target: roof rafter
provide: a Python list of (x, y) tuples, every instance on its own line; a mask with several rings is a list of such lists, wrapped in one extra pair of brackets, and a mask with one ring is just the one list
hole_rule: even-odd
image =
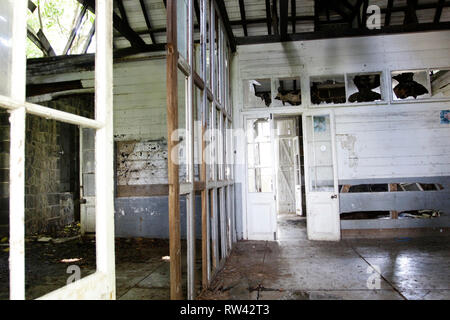
[[(133, 47), (138, 48), (144, 50), (147, 45), (142, 39), (131, 27), (114, 12), (113, 13), (113, 25), (116, 30), (123, 36), (128, 40)], [(85, 1), (87, 7), (91, 12), (95, 13), (95, 0), (77, 0), (79, 3)]]
[(144, 0), (139, 0), (142, 12), (143, 12), (144, 17), (147, 28), (152, 42), (154, 45), (156, 42), (156, 40), (153, 32), (151, 32), (152, 27), (150, 21), (147, 11), (146, 5)]
[(248, 36), (247, 25), (246, 19), (245, 8), (244, 0), (239, 0), (239, 5), (241, 18), (242, 24), (243, 29), (245, 37), (246, 36)]
[(225, 5), (224, 0), (215, 0), (215, 2), (219, 11), (228, 39), (230, 46), (231, 51), (234, 52), (236, 51), (236, 40), (232, 31), (231, 25), (229, 19)]
[(280, 27), (281, 41), (284, 41), (287, 37), (288, 17), (288, 0), (280, 0)]

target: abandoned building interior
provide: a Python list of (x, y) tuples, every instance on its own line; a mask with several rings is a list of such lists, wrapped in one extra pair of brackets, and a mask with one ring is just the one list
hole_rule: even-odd
[[(67, 16), (54, 8), (63, 1), (0, 0), (0, 150), (0, 299), (450, 299), (450, 67), (450, 1), (437, 0), (166, 0), (70, 0), (76, 10)], [(53, 14), (72, 21), (63, 41), (52, 40), (51, 25), (44, 20)], [(369, 287), (368, 276), (380, 275), (379, 287)], [(52, 12), (42, 6), (53, 3)]]

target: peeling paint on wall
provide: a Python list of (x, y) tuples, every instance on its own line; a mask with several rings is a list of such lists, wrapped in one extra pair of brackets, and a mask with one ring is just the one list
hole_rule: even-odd
[(356, 173), (356, 167), (357, 169), (359, 159), (355, 151), (355, 144), (357, 140), (357, 138), (353, 135), (347, 134), (343, 134), (341, 135), (337, 135), (339, 136), (342, 149), (347, 150), (348, 152), (348, 164), (349, 168), (354, 168), (354, 169)]
[[(165, 137), (157, 140), (125, 141), (117, 141), (117, 185), (134, 185), (157, 184), (167, 184), (168, 180), (168, 174), (167, 163), (168, 159), (167, 142)], [(183, 166), (180, 166), (180, 175), (183, 175)]]

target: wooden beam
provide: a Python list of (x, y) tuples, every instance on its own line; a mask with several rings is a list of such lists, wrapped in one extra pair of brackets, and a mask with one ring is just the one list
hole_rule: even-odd
[(363, 5), (362, 15), (362, 19), (361, 24), (363, 28), (366, 28), (367, 26), (367, 9), (369, 4), (369, 0), (364, 0)]
[(236, 40), (233, 33), (228, 16), (226, 8), (224, 2), (224, 0), (215, 0), (218, 9), (227, 35), (231, 51), (234, 52), (236, 51)]
[(277, 9), (277, 0), (273, 0), (272, 7), (272, 25), (274, 32), (274, 34), (278, 36), (279, 34), (279, 23)]
[(437, 5), (434, 19), (434, 23), (439, 23), (441, 16), (443, 7), (445, 0), (438, 0), (438, 1)]
[(246, 19), (245, 10), (244, 0), (239, 0), (240, 13), (241, 17), (242, 25), (244, 33), (244, 36), (248, 36), (247, 25)]
[(28, 8), (32, 13), (36, 10), (37, 6), (32, 2), (34, 1), (28, 0)]
[[(416, 32), (420, 32), (444, 30), (450, 29), (450, 22), (442, 22), (438, 24), (427, 23), (408, 25), (400, 25), (385, 27), (378, 29), (368, 30), (370, 29), (354, 29), (350, 28), (343, 30), (334, 29), (325, 31), (306, 32), (294, 34), (288, 34), (286, 41), (301, 41), (322, 39), (326, 39), (347, 37), (366, 36), (388, 34), (392, 34)], [(245, 45), (265, 43), (273, 43), (281, 41), (280, 36), (274, 35), (266, 35), (264, 36), (258, 36), (240, 37), (236, 38), (237, 45)]]
[(386, 10), (385, 17), (385, 21), (384, 26), (389, 26), (390, 24), (391, 17), (391, 13), (393, 5), (393, 1), (395, 0), (388, 0), (388, 4)]
[(289, 5), (288, 0), (280, 0), (280, 27), (281, 41), (283, 41), (285, 40), (287, 36), (288, 19), (288, 9)]
[(272, 35), (272, 31), (271, 14), (270, 4), (270, 0), (266, 0), (265, 2), (266, 6), (266, 24), (267, 22), (268, 35)]
[(82, 5), (82, 8), (78, 16), (77, 17), (74, 28), (71, 31), (71, 35), (70, 33), (69, 38), (63, 51), (63, 55), (69, 54), (68, 53), (69, 51), (72, 46), (73, 43), (77, 34), (78, 30), (80, 27), (87, 10), (86, 6)]
[(198, 26), (200, 26), (200, 19), (201, 21), (200, 16), (200, 9), (199, 5), (198, 0), (194, 0), (194, 9), (197, 21)]
[(291, 17), (292, 29), (292, 33), (296, 33), (296, 0), (291, 0)]
[(178, 72), (177, 26), (177, 20), (176, 1), (170, 1), (167, 5), (167, 56), (166, 60), (167, 66), (166, 70), (167, 74), (166, 78), (167, 110), (168, 155), (168, 171), (169, 193), (168, 205), (169, 211), (170, 269), (170, 296), (172, 300), (178, 300), (183, 298), (182, 286), (181, 245), (180, 231), (179, 176), (178, 154), (173, 150), (176, 150), (176, 142), (171, 139), (173, 133), (178, 130), (178, 82), (177, 78)]
[(116, 3), (119, 9), (120, 14), (121, 18), (124, 22), (125, 23), (129, 25), (128, 19), (125, 8), (124, 8), (122, 0), (115, 0)]
[(417, 24), (418, 22), (418, 20), (416, 12), (417, 8), (418, 0), (407, 0), (407, 8), (405, 11), (404, 24)]
[(84, 54), (86, 54), (92, 41), (93, 37), (95, 33), (95, 21), (94, 21), (88, 34), (87, 39), (85, 42), (82, 52)]
[(139, 0), (142, 12), (143, 12), (144, 17), (146, 24), (151, 40), (153, 44), (156, 44), (156, 40), (153, 32), (151, 32), (152, 27), (150, 21), (147, 11), (146, 5), (144, 0)]
[(56, 56), (56, 54), (50, 43), (42, 30), (40, 29), (37, 33), (37, 37), (38, 37), (48, 56)]
[[(144, 49), (146, 44), (142, 39), (128, 24), (128, 23), (121, 19), (117, 14), (113, 12), (113, 22), (114, 28), (128, 40), (132, 46), (137, 48)], [(91, 12), (95, 13), (95, 0), (76, 0), (81, 3), (85, 3), (87, 7)]]
[[(397, 188), (397, 184), (388, 184), (388, 191), (390, 192), (394, 192), (398, 191)], [(398, 219), (398, 211), (394, 210), (391, 210), (390, 213), (390, 218), (393, 219)]]
[(27, 28), (27, 35), (28, 39), (32, 42), (43, 52), (44, 56), (49, 56), (49, 54), (46, 49), (42, 44), (39, 38), (32, 28), (28, 25)]

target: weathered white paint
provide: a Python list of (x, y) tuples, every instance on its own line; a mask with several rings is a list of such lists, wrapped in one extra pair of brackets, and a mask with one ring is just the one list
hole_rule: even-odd
[[(252, 114), (253, 116), (268, 115), (270, 111), (264, 108), (257, 111), (243, 110), (243, 80), (254, 79), (300, 76), (302, 95), (302, 106), (279, 108), (271, 112), (298, 114), (313, 109), (334, 109), (336, 132), (336, 149), (338, 173), (338, 179), (355, 179), (448, 176), (450, 172), (450, 126), (439, 123), (439, 111), (450, 109), (450, 100), (406, 101), (391, 103), (390, 72), (394, 70), (401, 70), (450, 67), (450, 31), (439, 31), (410, 34), (347, 38), (240, 46), (234, 61), (232, 77), (233, 90), (234, 120), (235, 128), (243, 127), (243, 114)], [(372, 103), (319, 106), (311, 106), (309, 94), (309, 77), (319, 75), (383, 71), (382, 79), (385, 101)], [(245, 183), (245, 166), (236, 165), (236, 183)], [(237, 138), (236, 155), (237, 159), (245, 156), (245, 143)], [(244, 233), (250, 227), (246, 225), (245, 213), (243, 219)], [(245, 186), (242, 194), (244, 206), (246, 201)]]

